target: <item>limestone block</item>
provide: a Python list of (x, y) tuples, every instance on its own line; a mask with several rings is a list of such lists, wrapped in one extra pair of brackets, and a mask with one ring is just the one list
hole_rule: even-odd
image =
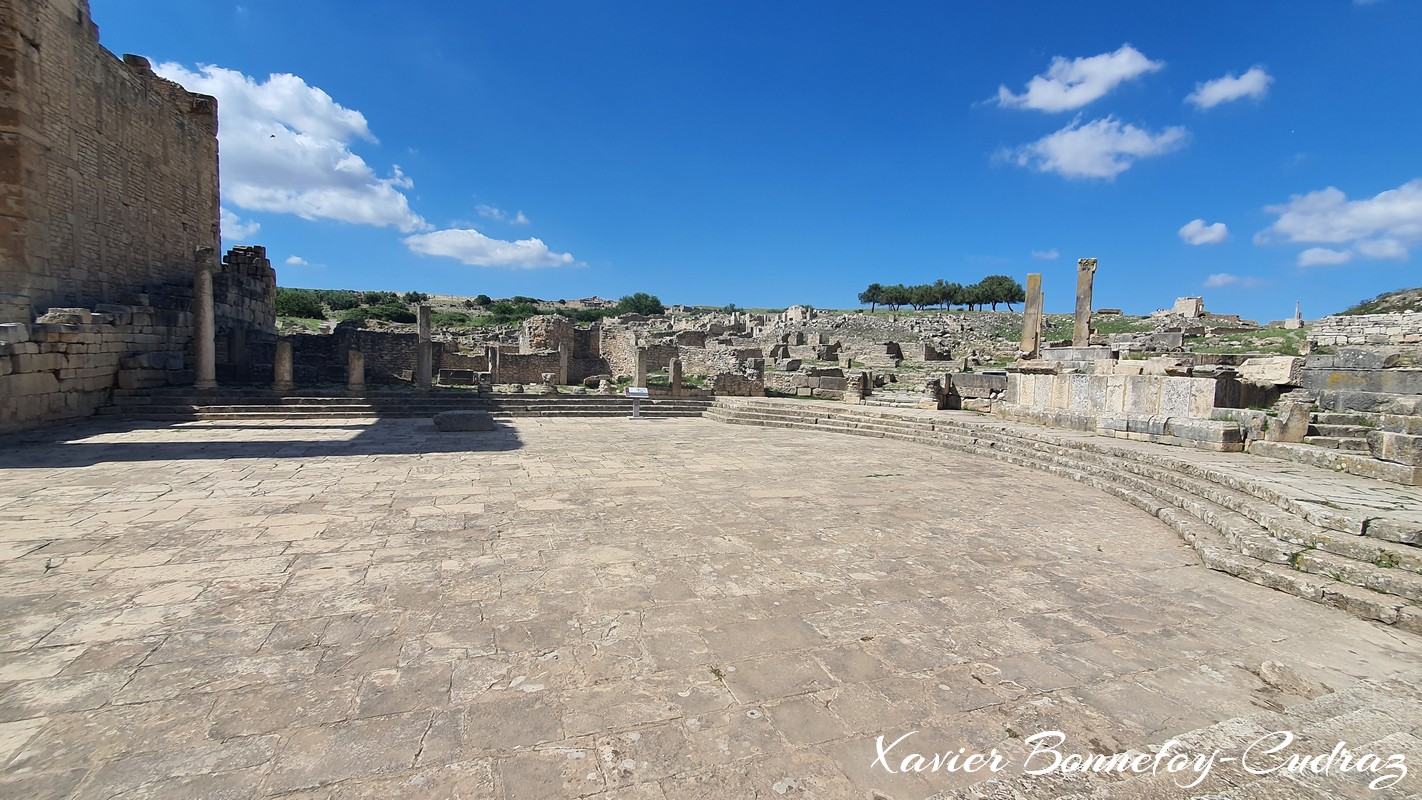
[(1135, 414), (1148, 414), (1155, 413), (1160, 406), (1162, 377), (1148, 376), (1123, 376), (1125, 384), (1123, 411)]
[(1129, 375), (1136, 376), (1144, 374), (1145, 363), (1140, 361), (1117, 361), (1113, 368), (1114, 375)]
[(1247, 359), (1238, 369), (1240, 380), (1250, 383), (1265, 385), (1283, 385), (1296, 386), (1302, 384), (1303, 370), (1305, 362), (1303, 358), (1287, 356), (1277, 356), (1273, 357), (1258, 357)]
[(1278, 415), (1268, 419), (1264, 437), (1266, 441), (1279, 442), (1302, 443), (1309, 427), (1310, 405), (1302, 403), (1280, 403)]
[(1213, 380), (1190, 378), (1168, 377), (1160, 379), (1161, 387), (1159, 407), (1160, 413), (1170, 416), (1199, 419), (1208, 418), (1213, 407), (1215, 392), (1215, 384)]
[(13, 370), (12, 359), (7, 355), (0, 355), (0, 376), (10, 375)]
[(1422, 436), (1379, 430), (1368, 431), (1367, 438), (1370, 451), (1375, 458), (1411, 466), (1422, 466)]
[(0, 377), (0, 397), (18, 397), (30, 395), (41, 395), (58, 392), (59, 388), (57, 377), (51, 372), (33, 372), (29, 373), (13, 373), (7, 376)]
[(11, 345), (29, 341), (31, 337), (30, 327), (27, 324), (15, 323), (0, 324), (0, 344)]
[(21, 373), (61, 370), (65, 365), (65, 356), (60, 353), (38, 353), (40, 354), (17, 355), (12, 357), (14, 372)]
[(28, 297), (23, 295), (0, 293), (0, 323), (14, 323), (27, 324), (33, 320), (32, 308)]
[(79, 308), (50, 308), (47, 312), (39, 317), (36, 321), (40, 323), (74, 324), (90, 324), (92, 320), (92, 313), (89, 309)]
[(97, 304), (94, 311), (105, 313), (109, 318), (109, 324), (117, 326), (126, 326), (131, 324), (133, 317), (133, 310), (132, 306), (113, 304)]
[(436, 429), (442, 432), (491, 431), (495, 429), (494, 421), (487, 411), (475, 410), (453, 410), (438, 413), (432, 418)]

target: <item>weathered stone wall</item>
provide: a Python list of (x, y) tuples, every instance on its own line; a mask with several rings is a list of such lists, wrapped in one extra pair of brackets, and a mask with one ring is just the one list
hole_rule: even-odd
[(195, 247), (217, 247), (219, 218), (216, 102), (212, 97), (190, 93), (152, 73), (143, 59), (120, 60), (100, 46), (86, 0), (0, 0), (0, 145), (0, 292), (22, 296), (37, 312), (53, 307), (85, 307), (116, 300), (139, 287), (190, 279)]
[(56, 309), (33, 324), (0, 324), (0, 432), (20, 430), (47, 423), (84, 417), (110, 402), (113, 388), (141, 389), (192, 382), (192, 371), (184, 368), (184, 350), (191, 348), (192, 317), (191, 312), (145, 306), (113, 306), (100, 313), (82, 309)]
[(627, 377), (635, 374), (636, 366), (637, 338), (635, 329), (626, 325), (614, 324), (601, 327), (599, 350), (602, 357), (607, 363), (609, 373), (616, 377)]
[(520, 352), (525, 354), (545, 350), (558, 350), (563, 343), (572, 348), (574, 340), (574, 325), (571, 319), (558, 315), (540, 315), (524, 320), (520, 338)]
[(708, 381), (708, 390), (718, 396), (734, 396), (761, 397), (765, 396), (765, 381), (755, 378), (749, 377), (742, 373), (733, 372), (714, 375)]
[(543, 374), (548, 373), (558, 374), (560, 370), (560, 353), (554, 352), (519, 354), (500, 352), (493, 378), (496, 383), (541, 383)]
[(1147, 375), (1058, 374), (1009, 373), (1001, 401), (993, 403), (992, 412), (1004, 418), (1096, 432), (1119, 437), (1214, 450), (1242, 450), (1245, 436), (1237, 421), (1217, 419), (1216, 408), (1229, 408), (1242, 397), (1243, 385), (1235, 380)]
[(1308, 332), (1308, 341), (1312, 347), (1331, 347), (1365, 345), (1413, 345), (1422, 344), (1422, 313), (1404, 312), (1384, 314), (1326, 317), (1315, 323)]
[[(293, 347), (293, 377), (296, 384), (341, 384), (347, 381), (348, 352), (355, 349), (364, 355), (367, 382), (376, 384), (412, 381), (417, 362), (419, 342), (418, 333), (398, 333), (360, 328), (353, 326), (341, 326), (331, 335), (302, 335), (287, 337)], [(441, 342), (432, 344), (434, 369), (470, 368), (467, 361), (458, 357), (446, 359)], [(272, 348), (262, 349), (260, 357), (254, 357), (254, 372), (258, 383), (271, 382)], [(482, 364), (484, 359), (478, 358), (475, 363)]]
[[(742, 368), (742, 349), (713, 345), (708, 347), (682, 346), (679, 351), (683, 366), (684, 374), (707, 376), (736, 371)], [(761, 351), (756, 350), (757, 355)]]

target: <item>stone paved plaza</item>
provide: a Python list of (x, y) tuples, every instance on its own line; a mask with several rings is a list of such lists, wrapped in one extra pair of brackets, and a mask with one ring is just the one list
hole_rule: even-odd
[[(561, 798), (926, 798), (992, 777), (954, 773), (891, 774), (875, 763), (875, 740), (912, 734), (915, 751), (997, 751), (1020, 766), (1033, 732), (1061, 730), (1068, 752), (1103, 754), (1158, 745), (1172, 736), (1238, 717), (1266, 719), (1289, 706), (1406, 675), (1414, 688), (1422, 661), (1418, 637), (1206, 570), (1169, 527), (1120, 500), (1062, 478), (922, 445), (686, 420), (516, 420), (491, 433), (439, 434), (426, 420), (237, 423), (120, 429), (88, 424), (31, 435), (0, 452), (0, 796), (20, 798)], [(1415, 741), (1422, 715), (1415, 697), (1344, 709), (1317, 741)], [(1355, 783), (1276, 783), (1251, 797), (1404, 797), (1417, 790), (1416, 769), (1403, 785), (1372, 794)], [(1159, 785), (1120, 797), (1191, 796)], [(1221, 766), (1206, 787), (1229, 788), (1231, 775)]]

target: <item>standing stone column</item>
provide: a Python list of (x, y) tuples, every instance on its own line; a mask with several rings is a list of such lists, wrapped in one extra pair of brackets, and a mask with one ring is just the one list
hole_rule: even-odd
[(281, 393), (292, 390), (294, 385), (293, 378), (293, 347), (290, 340), (283, 338), (277, 341), (273, 364), (274, 380), (274, 388)]
[(365, 361), (363, 352), (356, 350), (348, 350), (348, 391), (352, 393), (363, 393), (366, 387), (365, 376)]
[(634, 382), (634, 387), (643, 388), (647, 387), (647, 362), (648, 354), (645, 348), (638, 348), (636, 352), (636, 360)]
[(1090, 327), (1092, 312), (1092, 295), (1094, 275), (1097, 265), (1097, 258), (1084, 258), (1078, 260), (1078, 271), (1077, 292), (1073, 338), (1073, 347), (1085, 347), (1089, 345)]
[(418, 309), (418, 326), (419, 338), (417, 360), (417, 385), (423, 389), (431, 388), (433, 379), (432, 319), (431, 308), (422, 304)]
[(198, 247), (195, 254), (194, 293), (195, 377), (194, 388), (198, 390), (211, 390), (216, 388), (216, 374), (215, 367), (216, 355), (213, 275), (215, 252), (212, 247)]
[(682, 362), (678, 357), (670, 360), (668, 369), (670, 389), (672, 397), (678, 397), (682, 395)]
[(566, 342), (561, 342), (558, 347), (559, 355), (559, 370), (557, 378), (558, 385), (568, 385), (570, 382), (569, 377), (570, 355), (570, 345)]
[(1041, 343), (1040, 338), (1043, 306), (1042, 277), (1041, 273), (1031, 273), (1027, 275), (1026, 297), (1023, 315), (1023, 325), (1020, 349), (1023, 358), (1029, 360), (1039, 358)]

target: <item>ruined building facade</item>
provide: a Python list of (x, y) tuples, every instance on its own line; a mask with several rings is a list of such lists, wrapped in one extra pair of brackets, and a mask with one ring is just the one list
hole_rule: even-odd
[(114, 391), (193, 383), (195, 353), (194, 274), (200, 268), (212, 276), (214, 339), (219, 373), (239, 374), (249, 351), (274, 337), (275, 275), (260, 248), (239, 248), (220, 260), (217, 102), (155, 75), (146, 60), (132, 55), (120, 59), (102, 47), (86, 0), (0, 0), (0, 151), (0, 432), (87, 415), (111, 401)]
[[(87, 0), (0, 0), (0, 83), (9, 90), (0, 95), (0, 243), (0, 292), (26, 298), (38, 314), (52, 307), (86, 307), (113, 302), (141, 287), (179, 280), (191, 282), (193, 254), (198, 246), (218, 247), (219, 225), (216, 101), (156, 76), (141, 57), (117, 58), (100, 45)], [(11, 317), (18, 301), (9, 300)]]

